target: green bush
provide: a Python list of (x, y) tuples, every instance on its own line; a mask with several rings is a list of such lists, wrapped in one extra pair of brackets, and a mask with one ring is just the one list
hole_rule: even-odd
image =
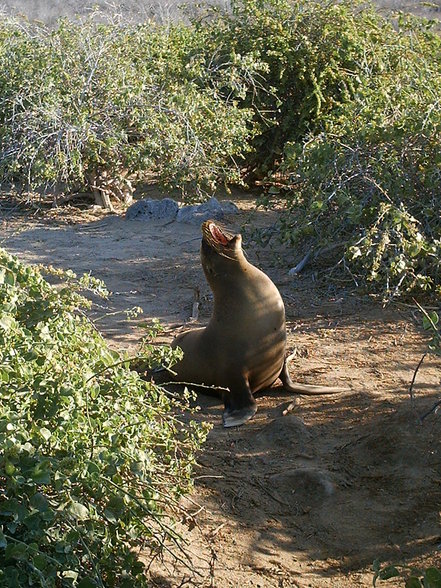
[(369, 289), (382, 292), (385, 297), (424, 291), (438, 292), (440, 267), (441, 235), (439, 187), (441, 163), (441, 41), (425, 21), (401, 17), (394, 23), (369, 8), (358, 9), (355, 3), (322, 4), (313, 2), (276, 0), (256, 1), (238, 3), (226, 27), (231, 35), (230, 45), (239, 53), (248, 51), (261, 63), (262, 87), (248, 89), (244, 102), (248, 108), (254, 103), (257, 119), (261, 113), (260, 134), (254, 139), (260, 168), (269, 171), (267, 204), (283, 202), (285, 209), (280, 218), (280, 235), (285, 242), (310, 248), (317, 252), (323, 247), (335, 246), (331, 265), (342, 260), (358, 283)]
[[(342, 242), (347, 265), (360, 282), (383, 292), (385, 297), (428, 290), (438, 292), (440, 275), (441, 232), (439, 188), (441, 163), (441, 109), (437, 105), (441, 91), (441, 40), (416, 21), (401, 20), (398, 30), (386, 22), (373, 47), (365, 47), (372, 57), (357, 68), (358, 87), (352, 98), (335, 109), (321, 121), (320, 130), (309, 135), (303, 143), (287, 143), (282, 167), (284, 174), (291, 173), (297, 188), (289, 194), (288, 215), (284, 220), (288, 238), (292, 243), (307, 238), (316, 249), (325, 243)], [(363, 28), (359, 26), (356, 35), (363, 35)], [(359, 40), (360, 47), (366, 42)]]
[(370, 290), (380, 291), (385, 298), (403, 294), (438, 290), (440, 266), (440, 204), (439, 193), (441, 161), (441, 41), (428, 22), (401, 15), (394, 20), (382, 16), (371, 7), (350, 0), (336, 3), (278, 0), (240, 0), (233, 2), (231, 14), (223, 14), (199, 25), (206, 33), (207, 58), (218, 47), (212, 78), (231, 62), (252, 63), (253, 75), (245, 76), (242, 69), (236, 97), (240, 106), (252, 110), (257, 130), (247, 164), (269, 186), (265, 204), (285, 205), (280, 220), (279, 234), (284, 242), (313, 249), (317, 254), (323, 247), (334, 252), (326, 261), (333, 266), (340, 261), (357, 283)]
[(100, 197), (113, 195), (128, 201), (137, 182), (151, 178), (193, 196), (213, 189), (217, 181), (239, 181), (238, 162), (246, 150), (251, 131), (248, 111), (237, 108), (232, 100), (220, 99), (213, 87), (199, 84), (204, 75), (194, 50), (198, 39), (191, 27), (180, 25), (161, 27), (151, 22), (139, 25), (98, 24), (92, 19), (82, 23), (63, 21), (52, 31), (11, 20), (2, 20), (0, 27), (0, 138), (2, 149), (0, 168), (5, 178), (32, 187), (69, 191), (76, 190), (93, 190)]
[[(25, 266), (0, 249), (0, 586), (9, 588), (26, 586), (129, 587), (148, 585), (140, 555), (174, 548), (178, 554), (179, 539), (174, 531), (169, 516), (177, 499), (191, 488), (191, 472), (197, 450), (207, 430), (190, 421), (187, 425), (179, 415), (188, 406), (185, 397), (180, 401), (170, 398), (163, 389), (144, 381), (129, 368), (129, 358), (110, 349), (89, 321), (79, 312), (87, 303), (77, 289), (84, 288), (103, 294), (103, 287), (88, 276), (79, 280), (70, 272), (62, 273), (63, 284), (56, 288), (48, 284), (36, 268)], [(160, 351), (172, 362), (171, 352), (166, 348)]]
[[(287, 141), (301, 141), (321, 123), (322, 118), (353, 97), (360, 82), (356, 76), (363, 59), (370, 60), (370, 47), (377, 37), (384, 22), (373, 9), (357, 10), (357, 2), (324, 3), (300, 0), (233, 0), (231, 13), (214, 11), (208, 25), (204, 18), (198, 27), (206, 34), (206, 54), (211, 64), (212, 79), (231, 64), (241, 63), (237, 97), (241, 106), (253, 111), (259, 132), (254, 141), (253, 164), (267, 170), (280, 160)], [(250, 64), (248, 75), (245, 64)], [(231, 91), (229, 86), (225, 95)]]

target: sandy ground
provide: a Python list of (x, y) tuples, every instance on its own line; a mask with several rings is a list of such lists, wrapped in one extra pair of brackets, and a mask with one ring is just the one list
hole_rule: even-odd
[[(193, 562), (190, 570), (173, 561), (156, 562), (151, 571), (153, 586), (256, 587), (348, 587), (372, 585), (372, 564), (374, 559), (412, 565), (441, 565), (440, 550), (441, 461), (439, 416), (433, 413), (421, 422), (419, 416), (430, 410), (440, 395), (441, 359), (428, 355), (418, 374), (413, 402), (407, 394), (411, 378), (427, 344), (415, 311), (403, 305), (384, 308), (373, 302), (317, 279), (317, 270), (311, 267), (298, 277), (288, 279), (287, 272), (302, 256), (285, 248), (264, 249), (244, 239), (250, 260), (264, 270), (277, 284), (286, 302), (289, 348), (298, 352), (292, 364), (292, 378), (302, 382), (350, 386), (350, 393), (301, 399), (296, 409), (282, 416), (292, 399), (278, 386), (259, 395), (257, 417), (241, 428), (226, 430), (221, 428), (221, 402), (200, 395), (201, 418), (214, 424), (199, 458), (194, 493), (185, 504), (195, 516), (180, 522)], [(177, 332), (188, 327), (196, 289), (200, 292), (200, 316), (196, 326), (207, 323), (213, 300), (199, 264), (199, 227), (186, 224), (164, 224), (130, 220), (92, 210), (82, 213), (68, 208), (40, 216), (20, 213), (4, 204), (1, 209), (1, 245), (27, 262), (40, 262), (95, 275), (106, 282), (113, 295), (94, 315), (113, 347), (134, 348), (144, 332), (138, 321), (129, 324), (118, 311), (138, 305), (144, 309), (143, 321), (156, 317), (166, 326), (162, 340), (170, 341)], [(265, 212), (251, 212), (250, 199), (236, 199), (242, 213), (233, 219), (236, 226), (269, 225), (275, 220)], [(378, 586), (404, 586), (403, 579), (380, 582)]]

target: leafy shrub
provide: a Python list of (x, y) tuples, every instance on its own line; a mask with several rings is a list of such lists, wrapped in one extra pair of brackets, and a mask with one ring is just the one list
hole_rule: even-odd
[[(369, 289), (381, 291), (386, 298), (410, 292), (439, 291), (441, 234), (439, 189), (441, 162), (441, 110), (438, 103), (441, 90), (441, 40), (424, 21), (401, 17), (395, 24), (370, 9), (356, 10), (351, 2), (334, 5), (277, 0), (250, 4), (270, 30), (281, 29), (277, 39), (267, 31), (254, 40), (256, 48), (261, 41), (260, 59), (265, 51), (269, 53), (266, 82), (272, 86), (271, 96), (276, 100), (272, 106), (274, 126), (269, 129), (275, 139), (267, 144), (273, 155), (273, 165), (268, 180), (270, 187), (265, 203), (284, 202), (286, 211), (280, 218), (280, 236), (290, 244), (305, 244), (316, 252), (324, 246), (336, 245), (332, 265), (342, 259), (357, 281)], [(268, 43), (282, 43), (281, 47), (269, 47)], [(267, 138), (268, 130), (255, 140)]]
[(283, 172), (292, 174), (298, 185), (288, 206), (292, 216), (285, 220), (291, 242), (306, 236), (317, 246), (326, 243), (340, 241), (344, 244), (346, 262), (362, 283), (371, 282), (370, 287), (382, 290), (386, 297), (409, 292), (436, 290), (439, 285), (441, 244), (440, 201), (438, 196), (441, 164), (441, 109), (436, 107), (441, 88), (441, 40), (416, 22), (403, 20), (397, 30), (385, 22), (379, 37), (369, 51), (373, 57), (355, 71), (360, 81), (355, 95), (323, 119), (320, 131), (309, 136), (304, 144), (286, 144)]
[(441, 235), (439, 190), (441, 161), (441, 109), (438, 101), (441, 91), (441, 41), (427, 22), (402, 16), (393, 21), (382, 16), (371, 7), (351, 1), (324, 3), (301, 0), (238, 0), (232, 3), (232, 14), (222, 13), (207, 25), (203, 20), (200, 26), (207, 36), (207, 60), (217, 46), (212, 79), (229, 63), (253, 63), (254, 74), (248, 77), (241, 75), (236, 98), (241, 106), (253, 110), (257, 132), (247, 164), (261, 177), (267, 173), (268, 192), (265, 202), (285, 205), (280, 220), (280, 236), (286, 243), (311, 247), (316, 253), (323, 247), (333, 246), (332, 266), (342, 259), (357, 282), (388, 297), (412, 292), (436, 290), (439, 284)]
[[(300, 141), (320, 123), (322, 118), (353, 97), (360, 82), (357, 78), (357, 71), (362, 61), (370, 59), (369, 47), (377, 38), (382, 20), (373, 9), (355, 12), (358, 3), (349, 1), (336, 3), (311, 2), (303, 0), (233, 0), (231, 12), (212, 10), (209, 24), (204, 18), (199, 25), (207, 39), (205, 46), (211, 64), (212, 80), (230, 64), (242, 63), (237, 90), (241, 106), (253, 110), (259, 131), (254, 141), (253, 163), (261, 169), (269, 169), (280, 160), (287, 141)], [(246, 63), (250, 64), (249, 76), (245, 75)]]
[(392, 578), (407, 576), (403, 583), (404, 588), (441, 588), (441, 573), (436, 567), (430, 567), (424, 570), (412, 569), (409, 570), (406, 566), (399, 566), (389, 565), (382, 567), (377, 559), (373, 564), (374, 571), (373, 586), (377, 586), (377, 580), (388, 580)]
[(217, 181), (239, 181), (236, 157), (240, 158), (246, 147), (251, 131), (247, 110), (239, 110), (232, 100), (220, 99), (212, 87), (203, 87), (194, 80), (204, 78), (197, 59), (192, 61), (192, 54), (197, 38), (191, 28), (181, 25), (162, 27), (150, 22), (140, 25), (98, 24), (92, 19), (81, 23), (61, 21), (53, 31), (10, 20), (2, 20), (0, 30), (0, 87), (2, 98), (0, 109), (1, 170), (5, 178), (34, 187), (48, 187), (65, 190), (94, 190), (97, 197), (106, 197), (107, 206), (111, 194), (129, 202), (135, 182), (149, 178), (180, 189), (185, 193), (212, 189)]
[[(207, 431), (193, 422), (185, 424), (178, 414), (187, 406), (185, 398), (181, 401), (170, 398), (162, 389), (140, 379), (139, 375), (129, 369), (129, 358), (110, 349), (88, 321), (77, 311), (88, 304), (78, 290), (85, 288), (104, 294), (102, 285), (87, 276), (79, 280), (70, 272), (61, 274), (65, 284), (57, 288), (48, 284), (36, 268), (25, 266), (1, 249), (0, 261), (0, 587), (34, 586), (45, 587), (148, 586), (140, 556), (140, 549), (156, 551), (178, 544), (178, 538), (164, 512), (165, 504), (169, 509), (191, 486), (190, 475), (196, 452)], [(172, 361), (169, 350), (163, 348), (162, 353)]]

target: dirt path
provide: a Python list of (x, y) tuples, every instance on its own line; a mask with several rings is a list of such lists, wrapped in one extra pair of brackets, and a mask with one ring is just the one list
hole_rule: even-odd
[[(287, 269), (300, 261), (292, 252), (282, 249), (276, 253), (253, 246), (248, 249), (250, 260), (260, 266), (278, 285), (286, 303), (290, 348), (298, 351), (291, 370), (297, 381), (350, 385), (351, 393), (329, 397), (302, 398), (294, 412), (281, 416), (291, 400), (279, 387), (259, 396), (257, 417), (239, 429), (223, 430), (220, 423), (221, 403), (201, 395), (201, 417), (214, 425), (200, 456), (194, 495), (186, 502), (198, 522), (182, 521), (182, 528), (188, 541), (187, 550), (193, 554), (193, 572), (166, 560), (151, 570), (155, 586), (276, 587), (347, 587), (372, 585), (372, 560), (439, 565), (441, 485), (440, 418), (432, 414), (421, 424), (418, 418), (433, 406), (440, 393), (441, 360), (429, 356), (419, 372), (413, 404), (407, 391), (414, 370), (426, 346), (409, 310), (384, 309), (343, 290), (317, 288), (312, 269), (296, 279), (287, 279)], [(158, 317), (166, 328), (164, 339), (169, 340), (190, 318), (195, 288), (200, 290), (201, 304), (200, 325), (210, 317), (211, 295), (199, 264), (199, 227), (183, 224), (153, 224), (90, 212), (72, 217), (72, 211), (66, 210), (44, 218), (3, 216), (1, 245), (28, 262), (40, 262), (91, 273), (105, 281), (113, 294), (95, 316), (139, 305), (145, 310), (143, 320)], [(107, 338), (116, 347), (134, 347), (143, 332), (138, 322), (128, 324), (122, 315), (113, 314), (100, 321)], [(249, 200), (237, 201), (243, 212), (235, 223), (249, 220)], [(252, 218), (262, 226), (273, 221), (261, 212)], [(378, 586), (404, 586), (403, 581), (392, 580)]]

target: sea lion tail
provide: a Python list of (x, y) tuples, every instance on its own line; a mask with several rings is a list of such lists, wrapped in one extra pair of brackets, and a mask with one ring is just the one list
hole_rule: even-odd
[(283, 386), (286, 391), (302, 395), (316, 395), (333, 394), (350, 391), (350, 388), (340, 387), (332, 387), (316, 385), (311, 385), (294, 382), (291, 379), (288, 368), (289, 363), (296, 354), (292, 354), (285, 359), (282, 371), (280, 375), (280, 379), (282, 382)]

